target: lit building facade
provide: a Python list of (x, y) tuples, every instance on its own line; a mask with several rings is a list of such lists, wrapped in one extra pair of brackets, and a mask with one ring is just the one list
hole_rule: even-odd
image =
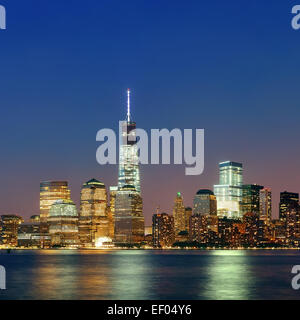
[(263, 188), (265, 189), (260, 190), (260, 212), (259, 210), (260, 219), (267, 220), (269, 220), (269, 222), (272, 218), (272, 193), (271, 189), (267, 188)]
[(189, 225), (190, 217), (191, 217), (193, 213), (193, 209), (189, 207), (186, 207), (185, 210), (185, 229), (188, 233), (189, 231), (190, 223)]
[(114, 239), (115, 219), (115, 206), (116, 194), (118, 190), (118, 187), (116, 186), (111, 186), (109, 190), (110, 195), (109, 210), (109, 235), (111, 239)]
[(243, 185), (242, 204), (242, 213), (244, 214), (250, 212), (254, 213), (259, 214), (260, 210), (260, 192), (264, 187), (259, 185), (253, 184), (249, 184), (247, 185)]
[(49, 229), (49, 233), (51, 237), (51, 246), (73, 247), (77, 247), (79, 245), (78, 224), (78, 214), (77, 209), (75, 203), (71, 200), (57, 200), (51, 207), (49, 213), (48, 219)]
[(105, 186), (103, 183), (95, 179), (92, 179), (83, 184), (81, 191), (80, 208), (79, 221), (79, 233), (80, 243), (82, 246), (91, 247), (95, 246), (97, 239), (102, 238), (109, 238), (109, 221), (108, 217), (107, 194)]
[(203, 215), (197, 214), (199, 215), (194, 215), (190, 217), (190, 223), (189, 240), (193, 242), (194, 241), (201, 243), (213, 243), (217, 237), (218, 231), (218, 219), (217, 215)]
[(120, 138), (119, 162), (118, 185), (119, 190), (128, 185), (134, 186), (136, 192), (141, 193), (140, 182), (140, 178), (138, 156), (138, 152), (136, 136), (135, 131), (136, 127), (136, 123), (131, 120), (130, 107), (130, 91), (128, 88), (127, 93), (128, 102), (127, 100), (127, 120), (120, 122)]
[(216, 197), (217, 201), (217, 212), (218, 216), (222, 217), (226, 217), (230, 219), (242, 219), (242, 212), (241, 208), (243, 192), (243, 165), (240, 163), (228, 161), (219, 164), (219, 184), (214, 186), (214, 193)]
[(127, 185), (123, 187), (118, 191), (116, 195), (115, 210), (115, 243), (136, 243), (140, 242), (144, 240), (144, 228), (145, 228), (143, 212), (143, 206), (142, 199), (139, 193), (135, 190), (134, 186)]
[(174, 221), (174, 217), (170, 216), (169, 215), (165, 213), (160, 213), (162, 214), (154, 214), (152, 218), (152, 230), (153, 246), (159, 248), (167, 247), (171, 247), (175, 240)]
[(178, 192), (174, 202), (173, 211), (174, 222), (175, 228), (175, 235), (179, 235), (177, 234), (183, 231), (186, 231), (186, 226), (185, 211), (185, 207), (183, 203), (183, 198), (181, 193), (179, 192)]
[(40, 219), (42, 230), (43, 232), (47, 233), (47, 217), (48, 219), (50, 209), (53, 203), (58, 200), (70, 200), (70, 191), (68, 187), (68, 181), (45, 181), (40, 183)]
[(40, 215), (32, 215), (30, 218), (30, 222), (33, 223), (40, 223)]
[(130, 109), (130, 90), (128, 90), (128, 101), (127, 120), (121, 122), (120, 127), (121, 132), (120, 135), (121, 137), (119, 155), (118, 188), (115, 194), (114, 213), (115, 228), (114, 231), (114, 239), (116, 243), (120, 242), (127, 243), (139, 242), (144, 240), (144, 227), (143, 204), (141, 194), (138, 152), (136, 134), (135, 136), (136, 123), (131, 120)]
[(238, 238), (240, 239), (240, 236), (242, 224), (240, 219), (230, 219), (226, 217), (219, 217), (218, 220), (218, 244), (226, 247), (235, 246)]
[(285, 235), (286, 243), (288, 244), (292, 244), (292, 246), (295, 241), (300, 241), (300, 207), (298, 203), (293, 203), (288, 206), (285, 213), (285, 222), (284, 220), (285, 228)]
[(244, 244), (248, 245), (249, 246), (255, 246), (258, 244), (259, 238), (259, 214), (251, 212), (249, 212), (244, 214), (243, 218), (243, 222), (245, 229), (244, 240)]
[(193, 205), (193, 215), (217, 215), (217, 202), (216, 198), (214, 194), (211, 190), (205, 189), (200, 189), (196, 194), (194, 198)]
[[(32, 247), (39, 248), (41, 244), (41, 236), (42, 238), (40, 231), (40, 224), (41, 223), (37, 222), (32, 221), (34, 222), (20, 224), (18, 230), (18, 247)], [(48, 236), (48, 240), (50, 240), (50, 236)]]
[(294, 206), (299, 204), (299, 195), (298, 193), (294, 193), (285, 191), (280, 193), (279, 213), (279, 217), (281, 221), (285, 221), (286, 220), (286, 216), (287, 210), (290, 206)]
[(0, 236), (2, 245), (4, 245), (10, 247), (16, 247), (18, 244), (18, 231), (20, 224), (24, 222), (23, 218), (17, 215), (2, 215), (1, 218), (1, 232)]

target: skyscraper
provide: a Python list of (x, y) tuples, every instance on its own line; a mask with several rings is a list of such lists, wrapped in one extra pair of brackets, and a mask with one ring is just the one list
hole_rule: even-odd
[(261, 219), (270, 221), (272, 218), (272, 194), (271, 189), (267, 188), (263, 188), (265, 189), (260, 190), (260, 210), (259, 214)]
[(178, 192), (174, 202), (173, 210), (173, 214), (175, 227), (175, 235), (179, 235), (177, 234), (182, 231), (186, 231), (185, 216), (185, 208), (183, 202), (183, 198), (180, 192)]
[(228, 161), (219, 164), (219, 185), (214, 185), (214, 193), (216, 197), (217, 201), (217, 210), (218, 216), (236, 219), (242, 219), (242, 212), (241, 208), (242, 198), (243, 172), (243, 165), (240, 163)]
[(132, 243), (142, 241), (144, 238), (144, 225), (143, 206), (141, 194), (138, 155), (137, 140), (135, 135), (136, 123), (131, 120), (130, 107), (130, 91), (128, 88), (127, 95), (127, 117), (126, 121), (122, 121), (120, 126), (121, 130), (121, 137), (119, 154), (118, 189), (115, 195), (115, 207), (114, 211), (115, 229), (114, 236), (115, 242)]
[(299, 194), (297, 193), (293, 193), (285, 191), (280, 193), (279, 215), (279, 217), (281, 221), (285, 221), (286, 219), (286, 215), (287, 211), (290, 206), (297, 206), (299, 203)]
[(254, 213), (259, 214), (260, 210), (260, 191), (265, 187), (258, 185), (254, 184), (250, 184), (248, 185), (243, 185), (242, 202), (242, 212), (243, 214), (251, 212)]
[(205, 189), (199, 189), (194, 198), (194, 202), (193, 215), (217, 215), (217, 203), (216, 198), (214, 194), (211, 190)]
[(175, 242), (174, 221), (174, 217), (168, 215), (168, 214), (164, 213), (158, 214), (158, 213), (153, 215), (152, 220), (152, 226), (153, 246), (156, 247), (170, 247)]
[(133, 186), (128, 185), (119, 189), (116, 194), (115, 209), (115, 242), (126, 243), (135, 243), (143, 241), (144, 237), (144, 225), (143, 208), (142, 199), (140, 195)]
[(40, 220), (41, 224), (45, 224), (47, 223), (47, 219), (49, 215), (49, 211), (53, 203), (58, 200), (70, 200), (70, 191), (68, 187), (68, 182), (66, 181), (45, 181), (40, 183)]
[(78, 215), (76, 206), (72, 200), (57, 200), (52, 205), (50, 209), (48, 218), (49, 228), (49, 233), (51, 237), (51, 244), (54, 245), (70, 247), (75, 247), (79, 245), (78, 230)]
[(116, 195), (118, 188), (117, 186), (111, 186), (109, 190), (109, 199), (110, 197), (109, 204), (109, 235), (112, 240), (114, 238), (115, 220), (115, 205)]
[(81, 245), (86, 246), (95, 246), (97, 238), (104, 238), (109, 236), (109, 224), (108, 217), (107, 198), (107, 194), (105, 186), (103, 183), (95, 179), (92, 179), (87, 182), (83, 184), (81, 191), (80, 211), (79, 222), (79, 234)]
[(136, 127), (136, 123), (131, 120), (130, 107), (130, 91), (128, 88), (127, 95), (128, 98), (127, 103), (127, 121), (120, 121), (121, 136), (122, 138), (120, 142), (119, 159), (118, 189), (120, 190), (123, 186), (129, 185), (134, 186), (135, 190), (139, 193), (141, 192), (140, 183), (140, 178), (138, 158), (138, 153), (137, 142), (135, 132)]

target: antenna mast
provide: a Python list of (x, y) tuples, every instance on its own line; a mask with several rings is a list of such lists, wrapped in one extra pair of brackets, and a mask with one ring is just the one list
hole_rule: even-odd
[(130, 89), (127, 89), (127, 122), (130, 122)]

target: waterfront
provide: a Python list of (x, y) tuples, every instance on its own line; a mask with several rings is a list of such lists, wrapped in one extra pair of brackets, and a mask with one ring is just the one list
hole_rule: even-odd
[(228, 250), (194, 251), (166, 250), (162, 251), (142, 250), (59, 250), (19, 250), (8, 254), (2, 250), (0, 254), (0, 265), (5, 266), (7, 273), (7, 290), (0, 290), (0, 299), (129, 299), (300, 299), (300, 291), (296, 291), (291, 288), (291, 270), (293, 265), (300, 265), (300, 255), (298, 250)]

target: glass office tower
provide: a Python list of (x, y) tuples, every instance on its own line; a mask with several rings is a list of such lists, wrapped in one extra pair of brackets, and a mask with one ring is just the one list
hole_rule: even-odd
[(248, 185), (243, 185), (243, 193), (242, 208), (242, 212), (243, 214), (251, 212), (259, 215), (260, 211), (260, 191), (265, 187), (258, 185), (254, 184), (250, 184)]
[(129, 88), (127, 92), (128, 98), (127, 120), (121, 122), (120, 127), (121, 132), (119, 137), (121, 137), (119, 154), (118, 189), (115, 194), (114, 211), (114, 219), (115, 223), (114, 238), (115, 242), (130, 243), (143, 241), (144, 237), (144, 226), (143, 205), (141, 194), (137, 142), (135, 134), (136, 123), (131, 120), (130, 109), (130, 91)]
[(222, 217), (226, 217), (232, 219), (242, 219), (242, 212), (241, 208), (243, 191), (243, 165), (240, 163), (228, 161), (219, 164), (219, 184), (214, 186), (214, 193), (216, 197), (217, 201), (217, 212), (218, 216)]
[(137, 192), (141, 193), (140, 182), (140, 177), (138, 159), (138, 151), (136, 141), (135, 131), (136, 127), (136, 123), (130, 120), (128, 121), (122, 121), (120, 125), (120, 129), (122, 133), (122, 138), (120, 142), (119, 159), (118, 189), (120, 189), (125, 186), (128, 185), (134, 186)]

